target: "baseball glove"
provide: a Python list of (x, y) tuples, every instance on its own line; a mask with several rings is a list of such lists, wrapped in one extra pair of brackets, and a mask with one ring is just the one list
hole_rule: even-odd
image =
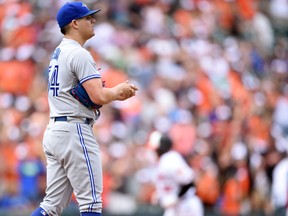
[[(79, 83), (78, 84), (71, 89), (70, 88), (70, 93), (74, 98), (80, 102), (86, 107), (90, 109), (97, 110), (101, 108), (102, 106), (103, 105), (96, 104), (91, 100), (85, 89), (82, 85), (83, 84)], [(105, 84), (103, 81), (103, 86), (105, 86)]]

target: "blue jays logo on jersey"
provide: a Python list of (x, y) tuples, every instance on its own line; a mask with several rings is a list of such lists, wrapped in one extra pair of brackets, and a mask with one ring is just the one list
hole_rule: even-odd
[(48, 214), (43, 210), (42, 209), (41, 214), (45, 216), (46, 215)]

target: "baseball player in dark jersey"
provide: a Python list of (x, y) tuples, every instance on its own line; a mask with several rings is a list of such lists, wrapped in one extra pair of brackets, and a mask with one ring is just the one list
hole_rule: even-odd
[(102, 171), (99, 145), (94, 137), (92, 126), (99, 116), (99, 108), (103, 105), (116, 100), (125, 100), (135, 95), (136, 87), (128, 82), (123, 82), (112, 88), (106, 88), (101, 80), (101, 76), (91, 55), (83, 46), (86, 41), (94, 36), (94, 26), (96, 21), (93, 15), (101, 10), (90, 10), (86, 5), (81, 2), (68, 2), (61, 7), (57, 15), (57, 21), (61, 31), (65, 35), (63, 39), (52, 55), (49, 67), (48, 98), (50, 110), (50, 121), (44, 134), (43, 141), (43, 147), (47, 160), (47, 182), (46, 195), (38, 208), (32, 214), (32, 216), (41, 216), (45, 215), (54, 216), (59, 216), (63, 210), (69, 204), (73, 191), (75, 195), (78, 203), (81, 216), (101, 216), (102, 208), (102, 201), (101, 197), (102, 189)]

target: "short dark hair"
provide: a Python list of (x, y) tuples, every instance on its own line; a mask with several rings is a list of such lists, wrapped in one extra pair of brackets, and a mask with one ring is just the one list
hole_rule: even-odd
[(160, 156), (172, 149), (173, 143), (171, 139), (168, 135), (164, 134), (165, 135), (162, 135), (159, 142), (160, 142), (159, 146), (156, 151), (158, 155), (159, 156)]
[(65, 35), (67, 33), (68, 29), (68, 25), (65, 26), (60, 29), (60, 30), (63, 35)]
[(60, 30), (63, 35), (65, 35), (66, 32), (64, 28), (61, 28)]

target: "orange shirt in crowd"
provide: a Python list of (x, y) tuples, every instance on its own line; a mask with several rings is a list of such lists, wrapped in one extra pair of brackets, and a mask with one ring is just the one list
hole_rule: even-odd
[(203, 73), (201, 73), (197, 79), (196, 84), (195, 84), (197, 88), (202, 94), (202, 100), (200, 104), (198, 105), (197, 106), (200, 115), (204, 115), (204, 116), (208, 114), (212, 111), (215, 101), (218, 100), (218, 95), (214, 93), (216, 92), (214, 87), (209, 78)]
[(242, 115), (246, 115), (250, 112), (251, 104), (251, 95), (244, 87), (240, 77), (239, 76), (236, 72), (231, 71), (228, 77), (231, 88), (231, 95), (235, 102), (238, 102), (241, 107), (241, 112), (244, 114)]
[(192, 31), (191, 26), (191, 18), (192, 20), (191, 12), (183, 9), (178, 9), (175, 13), (173, 17), (175, 22), (182, 27), (178, 30), (179, 37), (180, 36), (184, 36), (182, 37), (188, 36), (190, 35)]
[(251, 116), (248, 120), (248, 127), (250, 135), (251, 135), (256, 138), (258, 138), (262, 140), (269, 140), (270, 128), (270, 124), (271, 122), (267, 118), (260, 116), (253, 115), (255, 116)]
[(241, 196), (242, 198), (241, 192), (241, 188), (236, 178), (231, 178), (229, 179), (228, 179), (224, 186), (223, 195), (223, 200), (221, 208), (221, 212), (225, 215), (233, 216), (237, 216), (240, 214), (240, 210)]
[(196, 188), (197, 194), (203, 202), (205, 204), (210, 205), (214, 205), (217, 201), (219, 197), (220, 193), (220, 187), (217, 176), (208, 171), (210, 170), (206, 171), (200, 176), (199, 177), (198, 181), (197, 179)]
[(239, 12), (242, 17), (247, 20), (251, 20), (254, 17), (255, 13), (255, 5), (254, 7), (255, 2), (259, 1), (257, 0), (237, 0), (238, 5), (237, 5), (240, 11)]
[(238, 161), (239, 165), (236, 174), (232, 177), (231, 177), (224, 183), (223, 192), (223, 200), (221, 208), (223, 214), (226, 215), (232, 216), (236, 216), (240, 215), (240, 211), (242, 202), (247, 196), (249, 192), (250, 184), (250, 180), (248, 171), (247, 167), (243, 164), (241, 166), (241, 163), (245, 163), (245, 161)]
[(12, 93), (16, 95), (22, 94), (27, 95), (29, 91), (32, 84), (34, 75), (35, 75), (36, 71), (35, 65), (30, 61), (18, 61), (14, 60), (16, 61), (0, 62), (0, 90), (5, 92), (9, 92)]

